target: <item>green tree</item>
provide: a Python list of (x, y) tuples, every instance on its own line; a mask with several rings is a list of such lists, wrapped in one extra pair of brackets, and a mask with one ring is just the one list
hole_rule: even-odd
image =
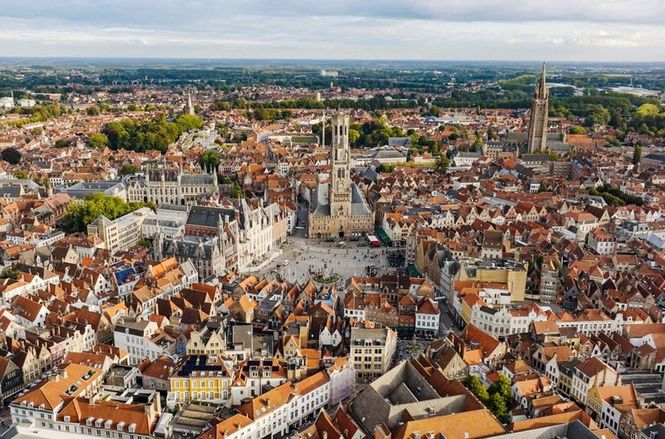
[(95, 149), (102, 150), (109, 146), (109, 140), (107, 136), (103, 133), (93, 133), (89, 138), (88, 143), (90, 147)]
[(15, 165), (21, 162), (22, 154), (17, 149), (13, 147), (3, 149), (0, 153), (0, 158), (5, 161), (11, 164)]
[(511, 422), (511, 416), (508, 411), (508, 407), (506, 403), (506, 399), (498, 393), (491, 393), (489, 399), (486, 404), (488, 408), (497, 418), (501, 422), (505, 424)]
[(473, 152), (482, 152), (484, 144), (481, 138), (479, 137), (477, 137), (473, 144), (471, 146), (470, 150)]
[(348, 134), (349, 142), (350, 144), (355, 146), (360, 138), (361, 134), (359, 130), (352, 127), (349, 130), (349, 136)]
[(29, 178), (29, 174), (26, 171), (22, 170), (18, 170), (13, 173), (14, 178), (21, 179), (27, 179)]
[(614, 108), (610, 109), (610, 118), (609, 125), (616, 129), (625, 129), (626, 125), (623, 116), (620, 111)]
[(498, 140), (498, 136), (495, 131), (494, 127), (490, 125), (488, 128), (487, 135), (488, 140), (492, 141), (494, 140)]
[(141, 152), (148, 150), (158, 150), (164, 153), (170, 144), (176, 141), (182, 133), (202, 126), (203, 121), (195, 115), (183, 115), (179, 117), (173, 122), (168, 122), (165, 116), (161, 115), (151, 120), (138, 123), (131, 119), (126, 119), (110, 122), (104, 125), (102, 132), (107, 136), (109, 143), (109, 148), (114, 149), (126, 149)]
[(578, 125), (574, 125), (570, 127), (569, 132), (571, 134), (587, 134), (587, 129), (582, 126)]
[(511, 389), (512, 385), (510, 380), (506, 376), (502, 374), (498, 374), (498, 378), (489, 386), (488, 391), (491, 394), (499, 394), (502, 398), (506, 399), (510, 399), (512, 396)]
[(180, 128), (181, 132), (186, 132), (195, 129), (201, 128), (204, 124), (203, 120), (199, 117), (195, 115), (188, 114), (184, 114), (175, 119), (174, 123)]
[(15, 280), (18, 278), (19, 274), (18, 270), (12, 267), (7, 267), (0, 272), (0, 279), (11, 279)]
[(657, 104), (650, 103), (646, 103), (638, 107), (635, 113), (637, 117), (642, 118), (647, 118), (655, 116), (660, 113), (660, 109)]
[(220, 163), (220, 156), (218, 151), (213, 149), (208, 149), (202, 153), (199, 159), (199, 163), (204, 170), (208, 172), (216, 171)]
[(55, 148), (63, 148), (68, 147), (71, 145), (71, 141), (68, 139), (60, 139), (56, 141), (54, 145)]
[(638, 165), (641, 161), (642, 152), (642, 148), (639, 144), (634, 147), (633, 153), (632, 160), (633, 165)]
[(233, 198), (240, 198), (240, 197), (244, 196), (244, 192), (241, 186), (236, 183), (233, 183), (230, 190), (229, 195)]
[(438, 171), (445, 171), (449, 166), (449, 162), (450, 164), (448, 157), (444, 154), (440, 154), (437, 158), (435, 169)]
[(101, 215), (112, 220), (146, 206), (153, 208), (155, 207), (151, 204), (133, 202), (128, 203), (118, 197), (105, 195), (101, 193), (96, 193), (88, 197), (81, 203), (74, 203), (70, 204), (66, 213), (63, 218), (62, 227), (66, 232), (71, 233), (82, 232), (86, 230), (87, 225), (91, 223)]
[(151, 238), (143, 238), (138, 241), (138, 244), (144, 247), (148, 248), (152, 247), (153, 239)]
[(120, 170), (119, 173), (124, 176), (125, 175), (132, 175), (139, 171), (138, 170), (137, 166), (136, 166), (132, 164), (124, 164)]
[(489, 395), (487, 390), (478, 377), (471, 375), (465, 379), (463, 383), (480, 401), (484, 403), (489, 400)]
[(591, 104), (588, 108), (588, 114), (585, 120), (585, 125), (589, 126), (598, 125), (606, 125), (609, 123), (611, 116), (609, 110), (602, 105), (598, 104)]

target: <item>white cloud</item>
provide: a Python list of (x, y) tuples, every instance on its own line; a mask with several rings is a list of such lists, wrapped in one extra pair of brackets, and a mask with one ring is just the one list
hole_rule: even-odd
[(170, 0), (35, 0), (27, 2), (0, 0), (0, 56), (142, 56), (196, 58), (236, 58), (438, 59), (630, 61), (665, 61), (665, 2), (661, 0), (557, 0), (548, 2), (528, 0), (319, 0), (315, 1), (295, 0), (184, 1)]

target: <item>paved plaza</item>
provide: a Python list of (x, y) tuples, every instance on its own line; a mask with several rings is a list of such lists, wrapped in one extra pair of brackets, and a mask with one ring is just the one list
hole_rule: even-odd
[(286, 281), (302, 283), (309, 279), (310, 273), (334, 273), (340, 275), (344, 281), (353, 276), (365, 275), (368, 266), (376, 266), (378, 275), (395, 270), (389, 267), (386, 255), (388, 251), (386, 248), (371, 248), (364, 241), (345, 242), (340, 247), (339, 243), (329, 243), (297, 237), (291, 237), (283, 247), (282, 253), (260, 270), (260, 274), (267, 274), (276, 270)]

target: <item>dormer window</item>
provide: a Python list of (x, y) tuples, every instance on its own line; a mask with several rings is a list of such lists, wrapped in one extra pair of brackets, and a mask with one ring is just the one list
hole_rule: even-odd
[(122, 421), (118, 423), (116, 427), (118, 431), (123, 431), (124, 425), (125, 427), (125, 422)]
[(135, 432), (136, 426), (136, 425), (137, 424), (133, 423), (131, 424), (130, 424), (128, 428), (128, 432), (132, 433)]

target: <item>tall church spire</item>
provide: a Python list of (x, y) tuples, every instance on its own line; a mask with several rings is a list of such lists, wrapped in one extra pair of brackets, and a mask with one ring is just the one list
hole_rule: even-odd
[(544, 62), (543, 64), (536, 88), (530, 115), (528, 137), (528, 153), (544, 152), (547, 148), (548, 110), (548, 94), (546, 80), (546, 70)]
[(541, 99), (548, 99), (548, 93), (546, 83), (546, 67), (545, 63), (543, 63), (539, 79), (535, 97)]
[(195, 114), (194, 107), (192, 103), (191, 94), (192, 93), (188, 92), (188, 114), (193, 115)]

